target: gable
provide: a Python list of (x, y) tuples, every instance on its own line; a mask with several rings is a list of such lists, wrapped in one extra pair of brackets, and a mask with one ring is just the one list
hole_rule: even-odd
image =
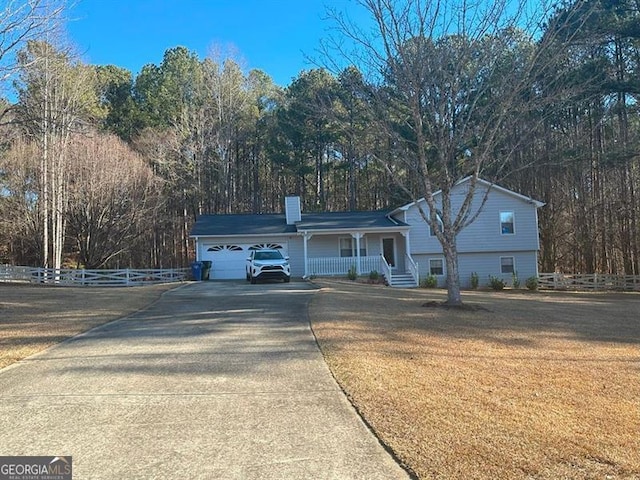
[[(534, 251), (539, 250), (537, 211), (542, 203), (484, 181), (478, 182), (471, 208), (470, 217), (475, 215), (481, 205), (482, 209), (475, 220), (458, 234), (456, 242), (459, 253), (470, 252), (523, 251)], [(435, 235), (431, 235), (430, 229), (420, 214), (418, 205), (428, 212), (426, 200), (422, 199), (418, 202), (414, 202), (394, 211), (398, 218), (411, 225), (411, 243), (412, 253), (430, 253), (441, 252), (442, 248)], [(468, 183), (458, 183), (452, 191), (451, 201), (454, 214), (458, 212), (464, 201), (468, 190)], [(501, 217), (504, 213), (513, 218), (513, 233), (503, 232)], [(435, 199), (439, 207), (440, 201), (440, 194)], [(488, 190), (486, 201), (483, 206), (482, 201)]]
[[(546, 204), (539, 201), (480, 178), (477, 178), (476, 190), (473, 194), (477, 197), (483, 195), (490, 188), (490, 195), (504, 196), (512, 201), (523, 202), (532, 205), (536, 208), (540, 208)], [(472, 177), (466, 177), (456, 183), (452, 189), (452, 200), (456, 197), (464, 197), (468, 191), (470, 181)], [(420, 203), (424, 205), (422, 208), (426, 210), (426, 200), (422, 198), (416, 202), (412, 202), (398, 208), (390, 213), (394, 216), (406, 211)], [(433, 194), (434, 199), (439, 206), (440, 198), (442, 194), (441, 189)]]

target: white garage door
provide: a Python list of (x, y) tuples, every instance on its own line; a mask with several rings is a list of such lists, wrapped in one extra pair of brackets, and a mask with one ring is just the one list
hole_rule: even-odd
[(246, 259), (249, 257), (251, 250), (263, 248), (273, 248), (278, 249), (282, 252), (283, 256), (287, 256), (287, 244), (284, 242), (258, 242), (260, 243), (242, 244), (224, 243), (209, 245), (204, 245), (203, 250), (202, 260), (208, 260), (212, 262), (212, 268), (210, 274), (210, 279), (240, 279), (245, 278), (246, 270)]

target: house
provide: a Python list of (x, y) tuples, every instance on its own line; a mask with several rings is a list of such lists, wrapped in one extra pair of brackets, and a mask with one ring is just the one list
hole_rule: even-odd
[[(394, 286), (416, 286), (426, 275), (435, 275), (441, 287), (445, 284), (446, 266), (441, 247), (434, 233), (421, 217), (418, 204), (413, 202), (390, 211), (302, 213), (299, 197), (286, 197), (284, 214), (201, 215), (197, 220), (190, 236), (195, 239), (196, 260), (212, 260), (211, 279), (245, 279), (245, 265), (249, 250), (263, 248), (277, 248), (290, 258), (292, 277), (344, 275), (353, 267), (359, 275), (367, 275), (374, 270), (380, 273)], [(480, 213), (473, 223), (460, 232), (457, 238), (460, 278), (463, 287), (469, 286), (472, 273), (478, 274), (480, 285), (486, 285), (490, 276), (501, 278), (509, 285), (515, 273), (522, 279), (538, 275), (537, 258), (539, 247), (537, 211), (543, 203), (480, 179), (476, 185), (472, 211), (476, 211), (485, 199)], [(469, 177), (457, 183), (452, 190), (452, 203), (454, 210), (460, 206), (469, 187)], [(438, 191), (433, 197), (438, 204), (441, 195)], [(422, 198), (423, 208), (428, 209)]]

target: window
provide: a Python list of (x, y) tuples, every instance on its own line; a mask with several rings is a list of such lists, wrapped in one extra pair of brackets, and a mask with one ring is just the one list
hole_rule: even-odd
[(254, 260), (280, 260), (284, 258), (280, 252), (281, 251), (274, 250), (270, 250), (268, 251), (256, 251), (253, 256)]
[(212, 252), (227, 251), (243, 251), (242, 247), (235, 245), (215, 245), (211, 247), (206, 250)]
[(430, 259), (429, 262), (429, 269), (430, 275), (439, 276), (443, 275), (444, 273), (444, 264), (442, 259)]
[(352, 247), (353, 240), (351, 237), (339, 238), (340, 257), (350, 257), (354, 256), (353, 251), (353, 245)]
[(264, 244), (259, 244), (253, 245), (249, 247), (249, 250), (273, 249), (283, 249), (283, 247), (281, 244), (269, 243), (262, 243)]
[(500, 257), (501, 271), (501, 273), (506, 274), (513, 274), (515, 271), (515, 266), (514, 257)]
[[(340, 257), (356, 257), (356, 240), (352, 237), (344, 237), (339, 239), (339, 245)], [(367, 256), (366, 242), (364, 238), (360, 238), (360, 256)]]
[(500, 212), (501, 234), (515, 234), (514, 223), (514, 212)]

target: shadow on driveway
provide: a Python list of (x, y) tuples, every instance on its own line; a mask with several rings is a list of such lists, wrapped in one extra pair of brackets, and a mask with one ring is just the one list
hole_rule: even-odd
[(245, 479), (296, 478), (354, 478), (391, 479), (408, 477), (364, 425), (330, 375), (309, 328), (307, 306), (314, 293), (314, 286), (304, 283), (250, 285), (243, 282), (196, 282), (165, 293), (160, 300), (145, 310), (88, 332), (0, 372), (0, 444), (8, 446), (5, 455), (72, 454), (76, 478), (148, 478), (165, 477)]

